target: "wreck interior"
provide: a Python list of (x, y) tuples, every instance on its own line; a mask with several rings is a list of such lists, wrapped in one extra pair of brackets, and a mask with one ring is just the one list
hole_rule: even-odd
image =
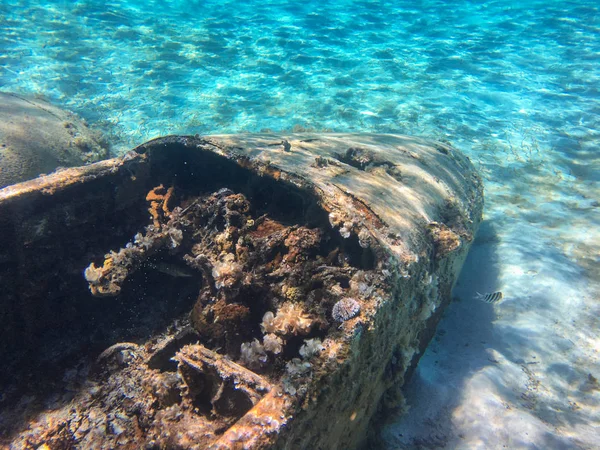
[[(276, 385), (293, 394), (302, 388), (304, 377), (325, 336), (341, 335), (340, 324), (357, 313), (338, 307), (348, 317), (331, 316), (336, 303), (348, 296), (358, 296), (373, 291), (376, 245), (365, 246), (354, 233), (344, 238), (336, 231), (314, 192), (244, 167), (244, 159), (235, 161), (208, 151), (191, 151), (183, 144), (173, 142), (127, 155), (118, 171), (61, 189), (52, 195), (32, 195), (27, 203), (4, 204), (0, 215), (2, 282), (5, 297), (1, 379), (4, 389), (0, 403), (4, 440), (19, 438), (24, 447), (51, 443), (53, 448), (70, 448), (76, 442), (110, 442), (114, 445), (131, 445), (137, 439), (157, 448), (185, 447), (187, 441), (209, 446)], [(71, 426), (58, 422), (41, 426), (35, 433), (20, 429), (46, 410), (63, 410), (76, 398), (80, 407), (68, 420)], [(94, 425), (88, 418), (93, 408), (106, 416)], [(97, 427), (102, 422), (105, 436), (93, 436)], [(120, 263), (124, 272), (116, 277), (114, 270)]]

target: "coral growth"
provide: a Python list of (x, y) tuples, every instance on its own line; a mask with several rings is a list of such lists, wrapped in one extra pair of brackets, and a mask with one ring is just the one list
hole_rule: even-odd
[(106, 254), (102, 267), (97, 267), (93, 262), (85, 269), (84, 275), (94, 296), (115, 296), (119, 294), (125, 279), (138, 269), (151, 256), (163, 248), (167, 248), (172, 251), (177, 249), (183, 241), (183, 228), (189, 224), (179, 216), (181, 209), (177, 208), (170, 212), (168, 206), (175, 190), (171, 188), (165, 191), (164, 187), (160, 185), (149, 192), (146, 198), (152, 205), (149, 210), (152, 216), (153, 224), (148, 226), (145, 234), (137, 233), (132, 242), (127, 243), (125, 247), (116, 252), (112, 251)]
[(433, 240), (436, 259), (442, 259), (450, 253), (458, 249), (461, 245), (461, 237), (447, 226), (443, 224), (435, 222), (428, 223), (428, 230)]
[(105, 259), (101, 267), (97, 267), (93, 262), (85, 269), (84, 275), (94, 296), (115, 296), (120, 293), (123, 282), (134, 272), (150, 257), (162, 248), (177, 249), (183, 239), (183, 231), (176, 227), (181, 225), (176, 219), (172, 219), (164, 226), (157, 228), (152, 225), (148, 227), (145, 236), (140, 233), (136, 234), (133, 243), (129, 243), (117, 252), (113, 251), (105, 255)]
[(284, 258), (284, 262), (289, 263), (297, 263), (305, 260), (309, 257), (311, 250), (315, 250), (321, 242), (321, 233), (319, 229), (310, 229), (302, 227), (292, 230), (288, 235), (284, 242), (289, 251)]
[(212, 275), (217, 289), (226, 288), (226, 289), (234, 287), (240, 280), (242, 276), (242, 266), (235, 261), (235, 255), (231, 253), (227, 253), (220, 261), (217, 261), (213, 264)]
[(284, 342), (280, 337), (274, 334), (270, 333), (265, 335), (263, 339), (263, 345), (265, 350), (274, 354), (278, 354), (282, 352), (283, 348)]
[(320, 339), (316, 338), (311, 339), (307, 339), (300, 349), (299, 352), (302, 357), (307, 359), (319, 354), (324, 348)]
[(174, 187), (167, 188), (166, 190), (162, 184), (152, 189), (147, 195), (146, 200), (151, 204), (148, 210), (152, 217), (154, 226), (159, 229), (162, 219), (170, 215), (169, 204), (173, 197), (174, 191)]
[(311, 368), (311, 364), (298, 358), (294, 358), (286, 364), (286, 369), (289, 375), (295, 376), (302, 375), (308, 372)]
[[(336, 331), (338, 326), (328, 320), (328, 310), (335, 321), (342, 322), (356, 316), (361, 307), (357, 299), (370, 296), (375, 278), (370, 271), (359, 270), (351, 265), (344, 249), (347, 241), (322, 228), (311, 228), (301, 225), (286, 225), (265, 214), (256, 216), (247, 197), (225, 188), (212, 194), (185, 199), (180, 206), (173, 207), (174, 190), (159, 186), (151, 191), (146, 198), (151, 204), (151, 223), (122, 249), (108, 253), (101, 267), (90, 263), (84, 274), (94, 295), (116, 295), (120, 293), (127, 278), (137, 270), (162, 267), (165, 257), (170, 261), (182, 260), (198, 280), (199, 294), (190, 316), (191, 324), (203, 345), (217, 350), (250, 369), (280, 379), (287, 393), (299, 393), (319, 361), (324, 348), (321, 339), (329, 330)], [(153, 390), (165, 420), (172, 408), (177, 408), (178, 394), (173, 389), (174, 378), (166, 375), (146, 381), (147, 388)], [(338, 218), (333, 213), (330, 219), (339, 225), (345, 238), (358, 230), (357, 221)], [(359, 236), (360, 246), (365, 247), (373, 243), (372, 235), (363, 229)], [(187, 377), (191, 368), (179, 368), (182, 377)], [(196, 388), (188, 386), (190, 393)]]
[(263, 345), (256, 339), (249, 343), (241, 343), (240, 358), (242, 363), (252, 368), (257, 368), (266, 363), (268, 358)]
[(332, 310), (332, 316), (335, 321), (339, 322), (343, 322), (351, 319), (355, 317), (359, 314), (360, 310), (360, 305), (356, 299), (347, 297), (340, 300), (336, 302)]
[(302, 334), (304, 335), (309, 333), (313, 323), (312, 319), (304, 313), (302, 306), (298, 304), (287, 302), (282, 305), (275, 316), (271, 311), (264, 314), (261, 328), (264, 333), (273, 333), (281, 335), (297, 335)]

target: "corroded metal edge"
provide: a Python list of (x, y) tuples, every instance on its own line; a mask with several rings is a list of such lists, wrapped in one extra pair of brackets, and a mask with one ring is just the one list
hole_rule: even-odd
[(116, 172), (125, 164), (132, 162), (139, 162), (146, 158), (142, 155), (135, 155), (130, 153), (125, 157), (108, 159), (85, 166), (61, 169), (48, 175), (41, 176), (37, 178), (12, 185), (0, 189), (0, 202), (7, 203), (11, 202), (18, 198), (30, 195), (36, 195), (38, 194), (50, 196), (66, 188), (79, 183), (84, 183), (88, 180), (101, 177)]

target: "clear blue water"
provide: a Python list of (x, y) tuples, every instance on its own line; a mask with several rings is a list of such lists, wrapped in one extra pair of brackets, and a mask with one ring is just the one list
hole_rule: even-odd
[(112, 134), (116, 148), (125, 149), (163, 133), (220, 133), (291, 129), (295, 126), (342, 131), (402, 132), (448, 139), (463, 149), (478, 152), (508, 151), (510, 158), (529, 158), (552, 148), (568, 153), (589, 150), (599, 130), (600, 14), (595, 1), (420, 1), (316, 1), (294, 2), (272, 1), (79, 1), (3, 0), (0, 9), (0, 85), (3, 90), (39, 93), (73, 110)]
[[(582, 424), (600, 424), (600, 393), (587, 392), (587, 408), (575, 408), (567, 401), (579, 385), (557, 382), (557, 364), (600, 376), (599, 306), (600, 284), (600, 10), (597, 1), (509, 1), (274, 1), (94, 1), (3, 0), (0, 4), (0, 86), (1, 90), (42, 95), (80, 115), (109, 136), (116, 154), (154, 137), (172, 133), (213, 134), (306, 128), (318, 130), (403, 133), (446, 140), (469, 155), (484, 175), (487, 199), (486, 222), (474, 251), (480, 259), (459, 289), (463, 295), (502, 289), (508, 301), (495, 307), (492, 321), (468, 315), (484, 306), (453, 307), (440, 328), (457, 331), (451, 337), (458, 342), (466, 329), (461, 322), (478, 324), (470, 328), (469, 342), (482, 342), (508, 359), (520, 374), (520, 360), (533, 351), (546, 362), (537, 367), (549, 410), (568, 417), (553, 431), (594, 441)], [(509, 442), (510, 435), (547, 427), (548, 416), (519, 407), (519, 378), (491, 374), (490, 379), (503, 379), (503, 388), (477, 384), (481, 397), (490, 399), (505, 392), (497, 410), (506, 413), (503, 401), (524, 414), (511, 422), (476, 416), (482, 405), (458, 399), (468, 397), (473, 360), (461, 361), (448, 337), (436, 337), (437, 354), (425, 353), (417, 378), (440, 385), (453, 379), (452, 395), (442, 389), (437, 411), (459, 405), (465, 423), (451, 422), (461, 436), (497, 435), (488, 448)], [(445, 419), (414, 408), (414, 423), (441, 423)], [(565, 335), (574, 346), (559, 355), (555, 350)], [(398, 435), (419, 437), (419, 431), (405, 429)], [(518, 422), (534, 427), (511, 432)], [(486, 247), (497, 256), (492, 261), (484, 257)]]

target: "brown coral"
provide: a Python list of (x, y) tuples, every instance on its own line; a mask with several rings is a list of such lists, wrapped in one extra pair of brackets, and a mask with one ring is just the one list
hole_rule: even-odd
[(237, 351), (235, 347), (239, 346), (239, 336), (243, 327), (247, 327), (247, 323), (250, 317), (250, 310), (247, 306), (236, 303), (227, 303), (224, 299), (220, 299), (215, 302), (211, 302), (207, 304), (199, 301), (194, 307), (191, 314), (192, 323), (195, 328), (206, 341), (223, 347), (227, 351)]
[(321, 233), (319, 229), (310, 229), (303, 227), (301, 227), (290, 232), (284, 242), (285, 246), (289, 248), (289, 253), (284, 258), (284, 263), (294, 263), (306, 260), (311, 251), (317, 248), (321, 241)]
[(450, 253), (458, 249), (461, 245), (461, 237), (445, 225), (437, 222), (433, 222), (428, 225), (428, 230), (433, 239), (435, 254), (436, 259), (442, 259)]

